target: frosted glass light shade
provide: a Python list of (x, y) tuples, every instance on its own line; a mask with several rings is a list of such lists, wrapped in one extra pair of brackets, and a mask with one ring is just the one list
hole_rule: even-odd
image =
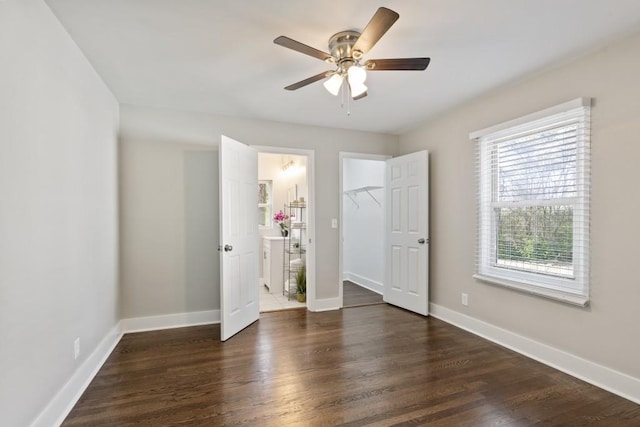
[(361, 95), (365, 92), (367, 91), (367, 87), (362, 83), (355, 83), (350, 81), (350, 87), (351, 95), (354, 99), (355, 98)]
[(343, 79), (342, 75), (338, 74), (334, 74), (333, 76), (324, 82), (324, 86), (327, 90), (330, 93), (335, 96), (339, 95), (338, 94), (343, 81)]
[(354, 85), (363, 84), (366, 80), (366, 73), (365, 69), (357, 66), (351, 66), (348, 70), (348, 74), (349, 84)]

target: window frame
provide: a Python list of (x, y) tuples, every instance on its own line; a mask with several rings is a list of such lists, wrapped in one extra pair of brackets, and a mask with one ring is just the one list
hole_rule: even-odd
[[(590, 153), (590, 107), (591, 103), (589, 98), (580, 98), (563, 104), (470, 134), (470, 138), (478, 144), (477, 159), (477, 249), (476, 269), (473, 277), (479, 280), (582, 306), (588, 305), (589, 299), (589, 239)], [(498, 166), (494, 150), (497, 151), (501, 142), (495, 141), (504, 138), (503, 142), (515, 139), (523, 132), (543, 133), (550, 128), (562, 125), (564, 119), (567, 125), (574, 122), (578, 124), (576, 143), (576, 184), (578, 189), (576, 197), (563, 197), (511, 202), (497, 200), (499, 192), (495, 170)], [(497, 240), (498, 226), (496, 208), (516, 208), (534, 206), (570, 206), (572, 210), (573, 227), (572, 246), (573, 278), (497, 266), (498, 260)]]
[(262, 208), (267, 208), (267, 213), (265, 218), (266, 225), (259, 224), (259, 229), (273, 229), (273, 180), (259, 180), (258, 183), (259, 186), (265, 184), (267, 189), (268, 199), (268, 203), (262, 203), (258, 202), (258, 212)]

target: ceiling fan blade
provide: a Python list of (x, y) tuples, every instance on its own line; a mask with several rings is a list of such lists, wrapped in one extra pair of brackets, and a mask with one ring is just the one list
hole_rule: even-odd
[(291, 91), (296, 90), (310, 84), (323, 79), (327, 77), (333, 73), (333, 71), (326, 71), (303, 80), (285, 87), (285, 89)]
[(367, 96), (367, 92), (366, 91), (356, 97), (355, 97), (352, 99), (356, 101), (361, 99)]
[(353, 45), (352, 50), (357, 50), (365, 54), (372, 48), (387, 31), (396, 21), (399, 17), (399, 14), (389, 9), (380, 6), (370, 21), (364, 29), (355, 44)]
[(324, 61), (333, 63), (337, 62), (337, 58), (334, 57), (330, 54), (319, 50), (304, 44), (292, 39), (285, 36), (280, 36), (274, 39), (274, 43), (279, 45)]
[(399, 58), (397, 59), (370, 59), (365, 62), (366, 69), (369, 71), (398, 70), (425, 70), (430, 62), (430, 58)]

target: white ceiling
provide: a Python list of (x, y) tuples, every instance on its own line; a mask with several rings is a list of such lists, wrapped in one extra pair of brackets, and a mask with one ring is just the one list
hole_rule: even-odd
[[(247, 0), (241, 1), (187, 0), (46, 0), (49, 5), (121, 103), (313, 125), (389, 133), (398, 133), (496, 87), (584, 53), (640, 29), (640, 0), (401, 0), (372, 2), (365, 0)], [(400, 18), (364, 59), (428, 56), (433, 60), (426, 71), (369, 72), (367, 81), (369, 96), (352, 104), (350, 117), (338, 98), (330, 95), (319, 82), (295, 91), (285, 91), (283, 87), (331, 68), (321, 61), (273, 44), (274, 37), (285, 35), (326, 52), (328, 38), (338, 31), (363, 28), (380, 5), (399, 12)]]

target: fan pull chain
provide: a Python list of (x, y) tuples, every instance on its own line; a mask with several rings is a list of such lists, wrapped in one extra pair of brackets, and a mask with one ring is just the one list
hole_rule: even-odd
[[(341, 97), (340, 105), (340, 109), (344, 109), (346, 103), (347, 114), (347, 116), (350, 116), (351, 111), (350, 110), (351, 104), (351, 100), (350, 91), (348, 87), (347, 88), (348, 84), (344, 83), (343, 83), (340, 88), (340, 99)], [(345, 101), (346, 98), (346, 102)]]
[(344, 100), (346, 99), (346, 102), (347, 116), (350, 117), (350, 110), (351, 102), (350, 90), (347, 82), (345, 82), (342, 87), (343, 101), (343, 106), (345, 102)]

